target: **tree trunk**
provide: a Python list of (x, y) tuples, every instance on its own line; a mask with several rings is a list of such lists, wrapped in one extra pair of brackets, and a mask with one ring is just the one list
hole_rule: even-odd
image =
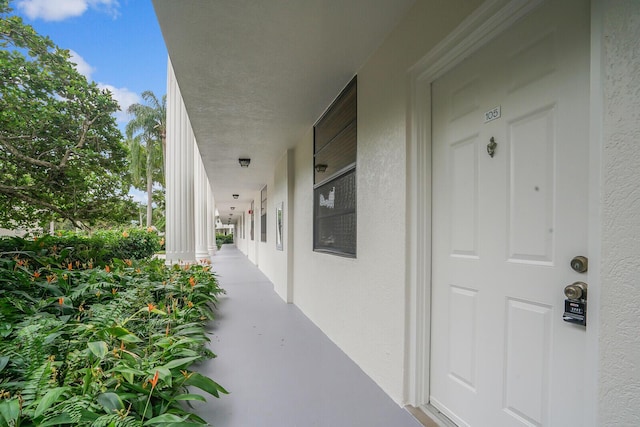
[(153, 188), (152, 151), (152, 147), (149, 139), (147, 142), (147, 165), (146, 170), (147, 204), (147, 215), (146, 226), (151, 228), (152, 222), (152, 194)]

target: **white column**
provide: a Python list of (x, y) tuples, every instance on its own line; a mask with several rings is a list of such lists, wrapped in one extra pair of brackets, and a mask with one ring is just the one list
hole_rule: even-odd
[(167, 123), (166, 196), (166, 264), (195, 263), (194, 203), (193, 156), (194, 138), (193, 133), (170, 60), (168, 64), (167, 93)]
[(205, 260), (209, 259), (208, 246), (207, 215), (207, 199), (209, 190), (208, 181), (200, 153), (197, 144), (194, 144), (193, 153), (195, 192), (194, 198), (195, 242), (195, 255), (197, 261)]
[(212, 256), (214, 255), (217, 249), (215, 231), (215, 202), (213, 194), (213, 190), (211, 186), (210, 181), (207, 180), (207, 226), (208, 248), (209, 255)]

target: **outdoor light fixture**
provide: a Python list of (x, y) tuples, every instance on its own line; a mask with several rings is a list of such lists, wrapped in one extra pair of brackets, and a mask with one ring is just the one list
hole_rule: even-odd
[(319, 173), (324, 173), (326, 170), (328, 166), (325, 164), (316, 164), (315, 167), (315, 171)]
[(232, 195), (234, 199), (238, 199), (239, 197), (239, 195), (238, 194), (234, 194)]
[(230, 208), (231, 210), (235, 210), (235, 206), (231, 206)]
[(247, 158), (239, 158), (239, 162), (240, 166), (244, 168), (248, 168), (251, 161), (251, 159)]

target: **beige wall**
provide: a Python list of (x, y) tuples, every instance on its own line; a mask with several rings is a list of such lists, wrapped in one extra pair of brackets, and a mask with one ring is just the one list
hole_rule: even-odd
[(623, 426), (640, 425), (640, 193), (640, 2), (632, 0), (614, 2), (600, 1), (603, 8), (602, 21), (602, 88), (603, 92), (602, 137), (602, 230), (600, 307), (599, 410), (599, 426)]
[(276, 205), (282, 202), (285, 210), (288, 202), (287, 198), (288, 194), (288, 160), (287, 153), (283, 153), (283, 155), (276, 166), (274, 176), (270, 183), (267, 184), (267, 242), (260, 242), (259, 235), (257, 236), (261, 269), (264, 273), (274, 285), (274, 289), (283, 300), (287, 302), (287, 271), (288, 271), (286, 247), (281, 251), (276, 249)]
[(358, 73), (358, 152), (357, 163), (358, 257), (353, 259), (312, 252), (313, 187), (311, 166), (313, 139), (311, 129), (296, 148), (294, 235), (295, 256), (294, 265), (294, 301), (311, 320), (315, 323), (398, 403), (404, 403), (405, 317), (405, 267), (406, 146), (408, 78), (407, 70), (461, 22), (480, 1), (420, 1)]
[[(268, 185), (268, 242), (260, 243), (260, 192), (255, 193), (255, 241), (250, 240), (249, 215), (245, 212), (245, 239), (238, 242), (238, 247), (265, 272), (282, 298), (293, 302), (398, 403), (405, 403), (404, 386), (407, 284), (405, 275), (408, 255), (406, 248), (407, 139), (408, 69), (423, 57), (482, 2), (478, 0), (420, 0), (358, 72), (358, 258), (352, 259), (313, 252), (313, 186), (312, 177), (313, 135), (312, 124), (293, 150), (282, 156)], [(590, 330), (595, 342), (590, 348), (597, 377), (589, 388), (598, 404), (584, 410), (593, 412), (597, 425), (640, 425), (640, 262), (640, 70), (640, 3), (636, 0), (592, 0), (596, 10), (593, 31), (595, 64), (592, 70), (592, 137), (591, 220), (591, 238), (590, 299), (595, 305)], [(285, 221), (284, 252), (275, 251), (275, 204), (284, 201)]]

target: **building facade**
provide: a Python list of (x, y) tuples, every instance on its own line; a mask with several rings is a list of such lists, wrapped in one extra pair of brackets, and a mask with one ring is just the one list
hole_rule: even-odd
[[(282, 300), (296, 305), (399, 405), (413, 405), (431, 414), (441, 413), (458, 425), (637, 425), (640, 421), (640, 218), (640, 4), (635, 1), (515, 1), (502, 0), (342, 1), (325, 0), (297, 4), (276, 0), (254, 4), (153, 1), (170, 55), (168, 97), (167, 258), (185, 261), (206, 255), (208, 231), (197, 225), (218, 210), (221, 222), (234, 224), (236, 246), (269, 277)], [(251, 159), (247, 168), (240, 165), (239, 159)]]

